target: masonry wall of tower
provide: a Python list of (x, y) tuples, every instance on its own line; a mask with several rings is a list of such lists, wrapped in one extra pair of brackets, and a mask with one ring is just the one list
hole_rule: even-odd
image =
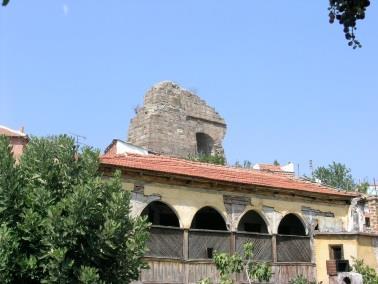
[(151, 88), (145, 96), (143, 106), (137, 110), (136, 116), (131, 120), (128, 133), (128, 142), (148, 149), (159, 153), (181, 157), (187, 157), (198, 153), (198, 140), (201, 136), (207, 138), (199, 143), (208, 143), (210, 153), (224, 156), (224, 150), (222, 144), (226, 131), (226, 124), (223, 118), (201, 98), (189, 91), (172, 82), (161, 82)]

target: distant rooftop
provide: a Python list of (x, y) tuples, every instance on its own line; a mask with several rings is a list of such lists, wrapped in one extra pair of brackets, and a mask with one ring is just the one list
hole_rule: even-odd
[(22, 128), (19, 130), (15, 130), (5, 126), (1, 125), (0, 126), (0, 135), (4, 135), (8, 137), (26, 137), (28, 136), (24, 133), (24, 129)]

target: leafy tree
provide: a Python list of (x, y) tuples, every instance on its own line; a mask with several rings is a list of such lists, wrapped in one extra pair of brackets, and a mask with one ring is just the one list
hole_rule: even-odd
[(148, 236), (148, 225), (144, 218), (131, 218), (130, 213), (130, 194), (122, 189), (121, 178), (119, 172), (111, 179), (105, 180), (98, 173), (99, 160), (97, 152), (85, 147), (79, 153), (72, 138), (65, 136), (45, 138), (32, 138), (18, 164), (13, 159), (8, 139), (0, 136), (0, 283), (128, 283), (138, 277), (140, 269), (146, 266), (142, 259), (145, 252), (145, 243)]
[(355, 49), (358, 47), (362, 47), (360, 43), (356, 38), (355, 33), (356, 29), (356, 20), (363, 20), (365, 17), (366, 8), (370, 5), (370, 0), (329, 0), (329, 22), (334, 24), (335, 18), (344, 28), (345, 37), (348, 42), (348, 45), (353, 47)]
[(356, 187), (355, 187), (358, 192), (364, 193), (366, 194), (368, 190), (369, 186), (369, 183), (367, 182), (363, 182), (361, 183), (356, 185)]
[(354, 189), (355, 185), (351, 174), (351, 170), (343, 164), (334, 162), (326, 167), (318, 167), (313, 173), (313, 178), (318, 179), (323, 183), (330, 186), (350, 191)]
[(278, 166), (280, 166), (280, 162), (279, 164), (278, 160), (274, 160), (273, 165)]
[[(233, 284), (232, 275), (235, 273), (245, 272), (249, 283), (256, 280), (260, 282), (265, 281), (269, 281), (272, 276), (272, 270), (270, 266), (266, 263), (261, 263), (253, 262), (253, 245), (250, 241), (244, 244), (243, 249), (244, 253), (243, 256), (237, 253), (230, 255), (226, 253), (221, 253), (215, 252), (214, 257), (214, 262), (216, 267), (220, 274), (220, 284)], [(198, 282), (201, 284), (210, 284), (212, 283), (211, 279), (207, 278)]]

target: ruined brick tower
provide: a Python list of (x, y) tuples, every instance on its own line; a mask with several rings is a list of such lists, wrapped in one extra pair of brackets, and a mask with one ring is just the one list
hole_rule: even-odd
[(152, 87), (147, 93), (144, 98), (144, 105), (137, 110), (137, 114), (131, 121), (128, 133), (128, 142), (155, 152), (185, 158), (191, 155), (202, 154), (216, 154), (224, 156), (224, 150), (222, 144), (226, 131), (226, 124), (223, 118), (211, 107), (207, 105), (205, 101), (193, 93), (182, 88), (178, 85), (172, 82), (161, 82)]

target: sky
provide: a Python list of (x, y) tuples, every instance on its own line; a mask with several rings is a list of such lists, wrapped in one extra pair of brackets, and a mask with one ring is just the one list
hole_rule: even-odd
[(313, 161), (314, 167), (327, 165), (333, 161), (347, 164), (356, 180), (378, 178), (378, 55), (378, 3), (372, 1), (364, 21), (358, 23), (358, 36), (364, 48), (353, 50), (347, 46), (341, 25), (328, 23), (327, 1), (313, 1), (293, 0), (289, 1), (213, 0), (117, 0), (109, 1), (11, 0), (8, 6), (0, 9), (0, 124), (17, 129), (23, 126), (28, 134), (41, 136), (64, 133), (82, 135), (81, 142), (103, 150), (115, 138), (126, 140), (128, 126), (137, 105), (142, 105), (145, 92), (155, 84), (164, 80), (171, 80), (195, 92), (217, 110), (225, 119), (228, 125), (224, 145), (228, 162), (248, 160), (252, 162), (271, 163), (276, 159), (282, 164), (291, 161), (298, 165), (300, 174), (309, 173), (309, 160)]

